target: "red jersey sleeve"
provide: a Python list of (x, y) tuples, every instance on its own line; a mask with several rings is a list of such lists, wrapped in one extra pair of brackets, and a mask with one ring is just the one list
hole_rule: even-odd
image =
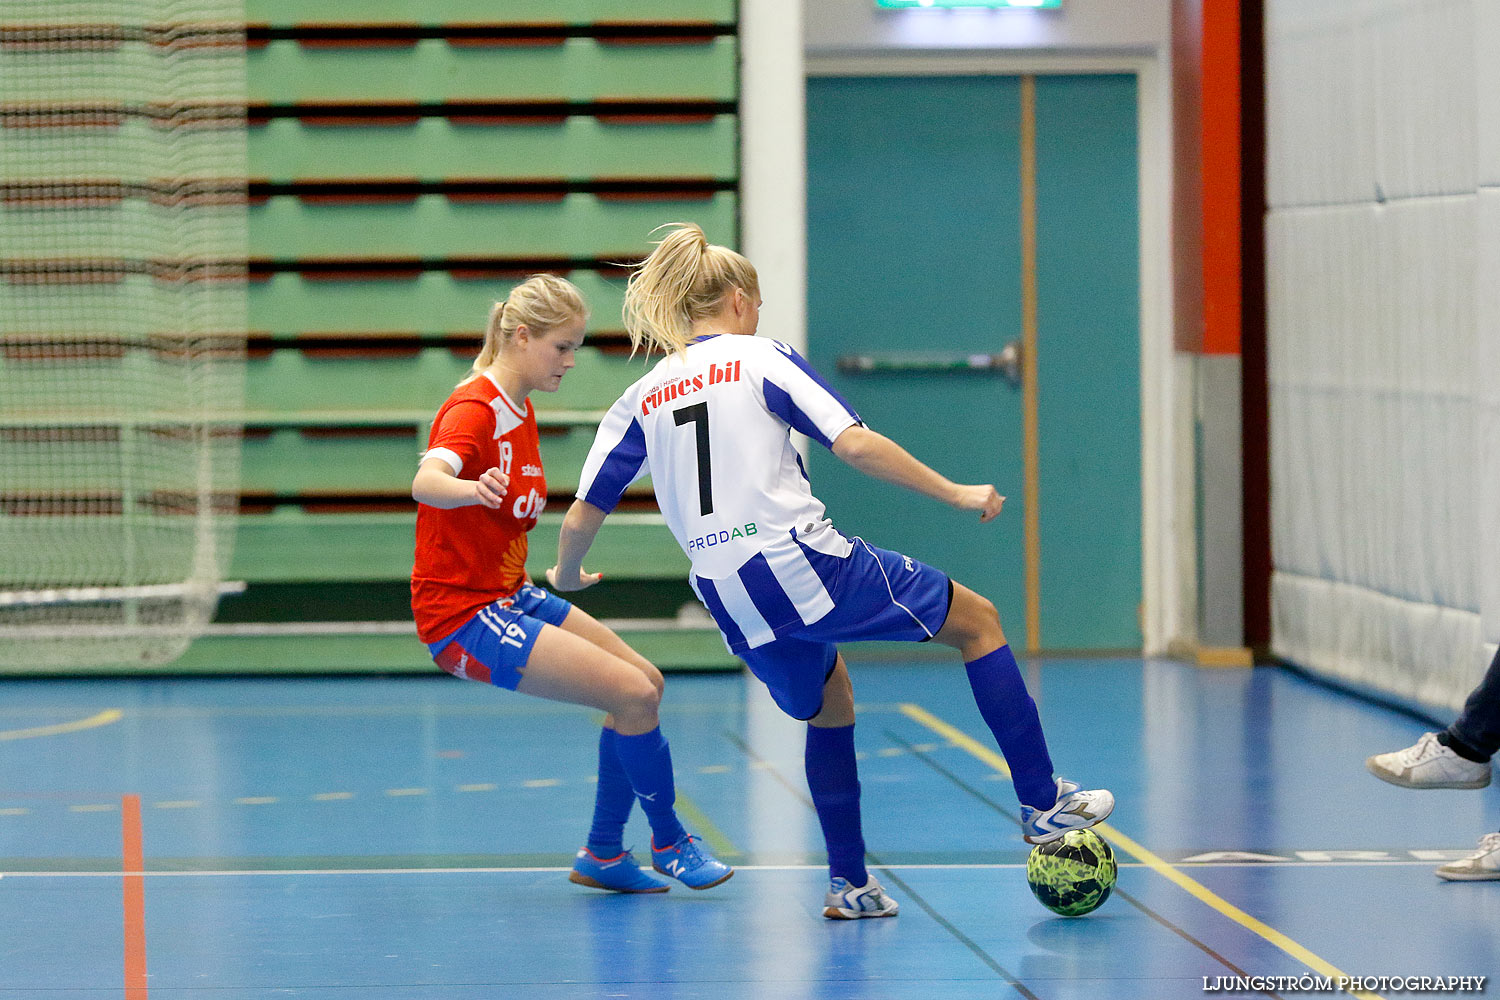
[(428, 449), (422, 458), (441, 457), (447, 459), (451, 456), (459, 462), (460, 467), (454, 474), (462, 477), (465, 470), (469, 472), (468, 478), (476, 478), (490, 466), (475, 468), (479, 459), (490, 451), (495, 429), (494, 414), (488, 406), (476, 400), (460, 400), (445, 409), (430, 436)]

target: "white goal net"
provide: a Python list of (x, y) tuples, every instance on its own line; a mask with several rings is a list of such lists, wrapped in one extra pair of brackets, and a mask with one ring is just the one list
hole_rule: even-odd
[(5, 0), (0, 5), (0, 670), (158, 664), (179, 656), (212, 616), (230, 556), (238, 490), (240, 419), (243, 401), (247, 253), (244, 0)]

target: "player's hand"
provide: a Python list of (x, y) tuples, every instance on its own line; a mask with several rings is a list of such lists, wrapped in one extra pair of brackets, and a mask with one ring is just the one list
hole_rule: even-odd
[(572, 576), (558, 574), (559, 566), (553, 566), (545, 571), (545, 577), (553, 589), (559, 592), (569, 592), (581, 590), (598, 583), (602, 578), (602, 573), (586, 573), (580, 567)]
[(480, 504), (493, 509), (498, 509), (501, 505), (508, 489), (509, 477), (499, 469), (492, 467), (481, 474), (475, 485), (475, 498)]
[(1006, 497), (999, 494), (992, 485), (963, 485), (958, 487), (953, 506), (961, 510), (976, 511), (980, 513), (980, 521), (984, 523), (992, 520), (1000, 514)]

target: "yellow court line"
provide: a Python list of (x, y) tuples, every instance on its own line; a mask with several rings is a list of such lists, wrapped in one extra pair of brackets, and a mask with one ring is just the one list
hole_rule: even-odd
[(88, 718), (66, 723), (22, 729), (0, 731), (0, 741), (15, 740), (60, 735), (89, 729), (110, 724), (119, 720), (123, 714), (120, 709), (108, 709)]
[[(1289, 937), (1223, 899), (1152, 852), (1106, 823), (1101, 822), (1092, 828), (1122, 851), (1177, 885), (1218, 912), (1244, 927), (1324, 976), (1347, 980), (1351, 977)], [(902, 713), (930, 729), (1009, 778), (1011, 773), (1003, 757), (997, 752), (915, 704), (903, 703), (899, 706)], [(1376, 993), (1356, 992), (1349, 994), (1367, 1000), (1383, 1000)]]
[(681, 818), (706, 842), (715, 854), (726, 857), (737, 857), (741, 854), (726, 835), (679, 788), (676, 792), (675, 808), (681, 814)]

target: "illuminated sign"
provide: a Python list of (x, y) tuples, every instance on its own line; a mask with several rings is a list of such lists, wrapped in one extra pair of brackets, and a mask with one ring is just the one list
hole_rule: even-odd
[(1031, 9), (1060, 8), (1063, 0), (876, 0), (876, 7), (890, 9), (946, 9), (971, 8), (990, 9)]

